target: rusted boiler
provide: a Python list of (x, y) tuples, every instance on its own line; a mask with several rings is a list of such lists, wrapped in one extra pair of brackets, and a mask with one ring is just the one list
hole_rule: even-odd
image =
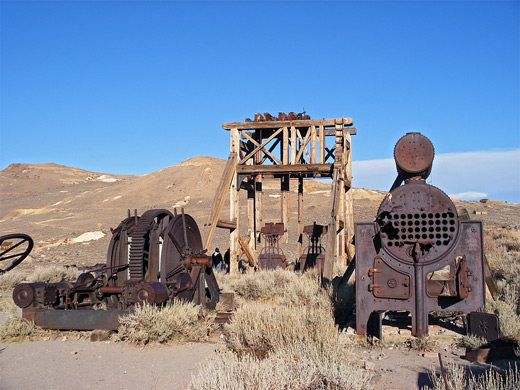
[(408, 133), (397, 142), (394, 152), (398, 175), (391, 190), (380, 205), (375, 222), (355, 224), (356, 260), (356, 325), (358, 334), (367, 334), (367, 327), (373, 326), (380, 331), (383, 311), (406, 311), (411, 313), (413, 336), (428, 335), (428, 313), (435, 311), (454, 311), (468, 313), (481, 310), (485, 303), (482, 225), (480, 221), (460, 221), (454, 204), (443, 191), (425, 182), (430, 173), (434, 157), (434, 148), (429, 139), (419, 133)]

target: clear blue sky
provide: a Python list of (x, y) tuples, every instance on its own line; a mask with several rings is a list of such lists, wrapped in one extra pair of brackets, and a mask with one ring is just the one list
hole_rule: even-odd
[[(438, 154), (483, 151), (520, 150), (519, 1), (393, 2), (183, 2), (93, 1), (49, 2), (1, 1), (1, 32), (0, 170), (12, 163), (52, 162), (99, 172), (134, 174), (149, 173), (200, 154), (226, 159), (229, 152), (229, 133), (220, 128), (223, 122), (241, 121), (257, 112), (306, 111), (313, 118), (353, 117), (358, 133), (353, 140), (353, 156), (356, 161), (391, 158), (395, 140), (408, 131), (420, 131), (432, 140)], [(513, 158), (513, 187), (499, 193), (496, 188), (469, 189), (520, 203), (520, 157)]]

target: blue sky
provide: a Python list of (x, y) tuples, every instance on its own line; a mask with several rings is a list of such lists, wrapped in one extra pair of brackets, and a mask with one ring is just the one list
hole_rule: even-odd
[[(134, 174), (147, 174), (200, 154), (226, 159), (229, 152), (229, 134), (220, 127), (223, 122), (241, 121), (257, 112), (306, 111), (313, 118), (353, 117), (358, 133), (353, 140), (354, 185), (384, 190), (388, 189), (378, 170), (355, 168), (384, 161), (393, 182), (393, 144), (406, 132), (420, 131), (432, 140), (438, 156), (457, 154), (454, 172), (432, 176), (433, 184), (451, 194), (472, 193), (498, 200), (520, 203), (520, 122), (519, 1), (472, 1), (258, 2), (88, 1), (52, 2), (1, 1), (0, 6), (0, 170), (12, 163), (36, 163), (51, 162), (100, 172)], [(473, 177), (463, 174), (478, 169)]]

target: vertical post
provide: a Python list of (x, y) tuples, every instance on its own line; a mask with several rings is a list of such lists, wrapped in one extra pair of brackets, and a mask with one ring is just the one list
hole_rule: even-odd
[[(238, 187), (236, 169), (230, 187), (230, 219), (236, 223), (236, 229), (232, 230), (230, 236), (230, 273), (237, 273), (238, 269), (239, 239), (238, 241), (239, 233), (239, 189)], [(239, 133), (237, 128), (232, 128), (230, 136), (230, 152), (239, 155)]]
[(316, 126), (312, 125), (310, 129), (311, 133), (311, 159), (310, 163), (312, 164), (316, 164), (316, 151), (317, 153), (316, 147), (317, 135)]
[(324, 165), (325, 161), (325, 141), (324, 126), (320, 124), (319, 129), (319, 163)]
[(247, 193), (248, 209), (248, 234), (250, 238), (248, 245), (249, 252), (255, 259), (255, 265), (256, 263), (256, 231), (255, 200), (255, 180), (253, 177), (249, 182)]
[(262, 188), (262, 175), (257, 175), (255, 178), (255, 242), (255, 248), (259, 238), (259, 231), (262, 224), (263, 217), (262, 212), (262, 201), (263, 197)]
[(289, 175), (286, 174), (281, 176), (281, 194), (282, 192), (281, 201), (281, 219), (284, 225), (284, 242), (288, 244), (288, 217), (289, 213), (288, 208), (288, 204), (289, 182)]
[(303, 240), (303, 236), (302, 238), (303, 232), (303, 178), (300, 176), (298, 179), (298, 215), (297, 250), (297, 254), (298, 258), (297, 260), (298, 262), (303, 253), (303, 246), (302, 248)]
[(291, 157), (290, 164), (294, 165), (295, 163), (296, 165), (297, 145), (297, 139), (296, 128), (293, 126), (291, 126)]
[(352, 261), (354, 254), (354, 245), (351, 243), (354, 235), (354, 227), (353, 204), (352, 175), (352, 165), (351, 142), (351, 137), (350, 133), (346, 132), (345, 137), (345, 158), (344, 177), (345, 195), (344, 199), (345, 207), (345, 211), (346, 249), (348, 262)]

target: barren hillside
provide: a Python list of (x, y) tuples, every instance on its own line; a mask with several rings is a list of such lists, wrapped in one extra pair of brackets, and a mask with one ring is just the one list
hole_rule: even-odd
[[(89, 264), (104, 262), (110, 236), (110, 227), (115, 228), (127, 214), (127, 210), (137, 209), (139, 214), (150, 208), (165, 208), (171, 210), (175, 207), (182, 207), (195, 218), (200, 226), (204, 223), (225, 164), (224, 160), (207, 157), (197, 156), (181, 163), (143, 176), (132, 176), (90, 172), (79, 169), (52, 164), (13, 164), (0, 172), (0, 235), (17, 232), (30, 234), (35, 242), (35, 249), (24, 266), (33, 266), (40, 262), (57, 262), (65, 264)], [(486, 225), (507, 225), (520, 223), (520, 206), (501, 202), (458, 202), (454, 202), (459, 209), (466, 208), (473, 218), (483, 220)], [(330, 199), (330, 184), (308, 180), (304, 186), (305, 224), (315, 222), (326, 225)], [(354, 189), (354, 210), (356, 222), (372, 220), (385, 193), (364, 189)], [(264, 222), (276, 222), (280, 220), (279, 182), (275, 180), (264, 180)], [(289, 243), (284, 245), (284, 250), (288, 258), (295, 256), (296, 224), (296, 184), (291, 182), (291, 219), (289, 223)], [(79, 242), (73, 241), (85, 232), (102, 232), (105, 236), (98, 240)], [(227, 248), (227, 231), (217, 230), (213, 245)], [(241, 219), (241, 231), (246, 232), (246, 202), (242, 202)], [(222, 215), (226, 216), (229, 211), (226, 203)], [(241, 196), (246, 196), (243, 190)]]

